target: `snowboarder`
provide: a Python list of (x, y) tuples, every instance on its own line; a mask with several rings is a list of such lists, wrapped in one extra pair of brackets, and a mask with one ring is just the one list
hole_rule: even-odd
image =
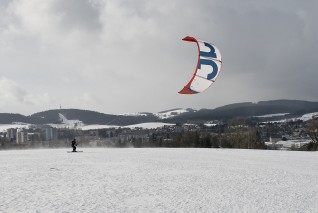
[(75, 137), (72, 141), (72, 144), (73, 152), (76, 152), (76, 147), (77, 145)]

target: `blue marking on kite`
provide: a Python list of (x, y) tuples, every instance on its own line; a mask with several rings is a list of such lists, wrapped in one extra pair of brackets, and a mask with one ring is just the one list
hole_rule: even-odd
[(210, 49), (210, 52), (206, 52), (200, 51), (200, 56), (206, 57), (210, 57), (217, 58), (217, 56), (215, 52), (215, 49), (211, 44), (204, 42), (204, 45)]
[(217, 77), (218, 71), (218, 67), (216, 63), (214, 61), (205, 59), (200, 59), (200, 61), (198, 65), (198, 69), (201, 69), (201, 65), (207, 65), (211, 66), (213, 70), (212, 71), (212, 72), (207, 75), (207, 79), (210, 80), (212, 80), (216, 75)]

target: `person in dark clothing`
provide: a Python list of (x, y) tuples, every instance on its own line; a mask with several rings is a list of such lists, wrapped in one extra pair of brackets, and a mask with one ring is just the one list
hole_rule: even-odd
[(73, 153), (74, 152), (76, 152), (76, 147), (77, 145), (75, 137), (72, 142)]

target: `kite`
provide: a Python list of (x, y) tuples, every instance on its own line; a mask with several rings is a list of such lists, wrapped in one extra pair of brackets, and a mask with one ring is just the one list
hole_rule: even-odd
[(192, 78), (190, 80), (179, 93), (182, 94), (196, 94), (202, 92), (207, 89), (210, 85), (214, 83), (220, 72), (222, 64), (221, 55), (219, 49), (214, 45), (205, 41), (201, 41), (189, 36), (186, 37), (181, 40), (191, 42), (195, 42), (197, 45), (199, 53), (198, 58), (197, 66)]

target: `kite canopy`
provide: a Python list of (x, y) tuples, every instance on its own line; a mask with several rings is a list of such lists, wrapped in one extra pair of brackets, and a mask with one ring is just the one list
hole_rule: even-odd
[(197, 45), (199, 53), (197, 66), (193, 76), (188, 83), (179, 93), (182, 94), (196, 94), (202, 92), (208, 88), (212, 83), (214, 83), (220, 72), (222, 64), (221, 56), (220, 52), (218, 48), (212, 44), (204, 41), (200, 41), (192, 37), (187, 36), (181, 40), (191, 42), (195, 42)]

